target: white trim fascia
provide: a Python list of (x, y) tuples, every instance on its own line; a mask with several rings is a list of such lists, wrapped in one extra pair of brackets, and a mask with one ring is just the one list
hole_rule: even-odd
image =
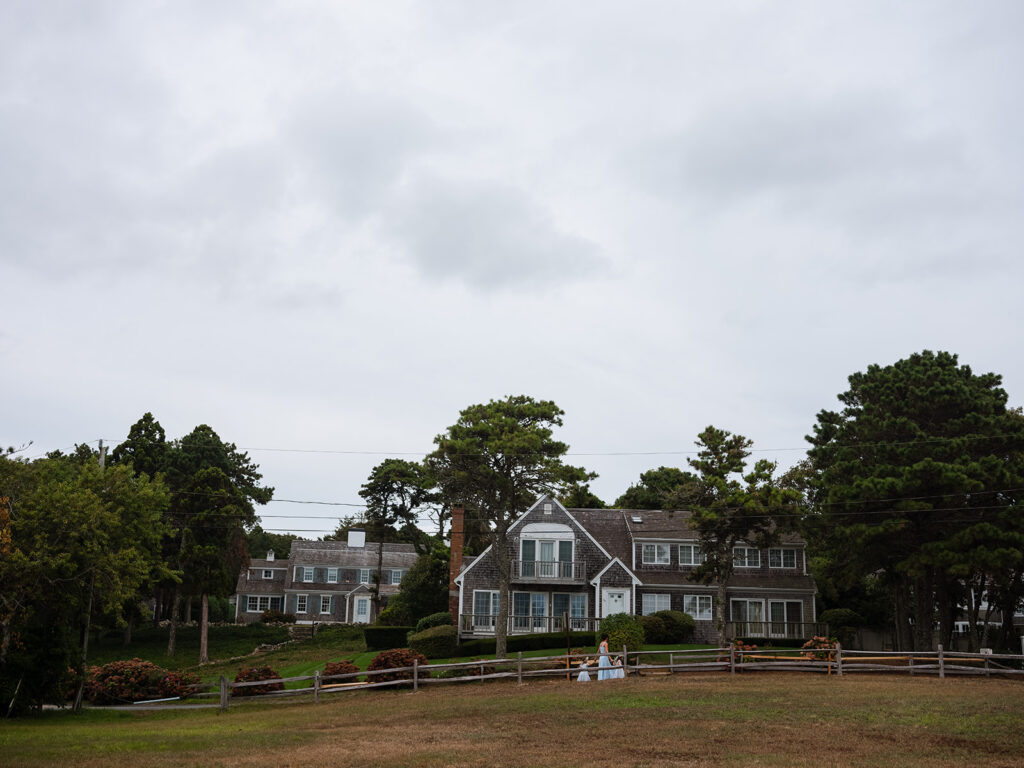
[(788, 588), (774, 587), (747, 587), (743, 586), (729, 585), (727, 588), (727, 593), (738, 591), (746, 591), (765, 592), (770, 593), (774, 592), (802, 594), (814, 596), (818, 591), (805, 588), (798, 588), (792, 587)]
[(617, 557), (611, 559), (605, 567), (601, 569), (595, 577), (590, 582), (593, 586), (599, 584), (601, 576), (616, 563), (617, 563), (629, 574), (633, 581), (633, 585), (643, 585), (643, 582)]
[(711, 590), (717, 593), (717, 586), (711, 585), (703, 585), (695, 582), (688, 584), (667, 584), (650, 582), (646, 582), (641, 585), (644, 588), (675, 589), (679, 590), (690, 589), (700, 589)]

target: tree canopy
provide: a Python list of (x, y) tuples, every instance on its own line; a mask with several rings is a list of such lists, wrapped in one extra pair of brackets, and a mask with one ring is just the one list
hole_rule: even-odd
[(967, 590), (975, 586), (975, 597), (986, 595), (1003, 609), (1004, 622), (1009, 622), (1021, 598), (1024, 573), (1024, 518), (1020, 513), (1020, 488), (1024, 486), (1024, 417), (1007, 408), (1007, 396), (996, 373), (976, 374), (951, 353), (925, 351), (887, 366), (873, 365), (849, 376), (849, 389), (838, 396), (843, 409), (820, 411), (811, 437), (812, 499), (823, 523), (817, 545), (828, 553), (829, 569), (840, 585), (851, 585), (871, 574), (882, 578), (891, 591), (898, 643), (903, 648), (933, 648), (933, 626), (940, 625), (939, 641), (948, 643), (957, 607), (969, 603)]
[[(492, 550), (499, 576), (499, 594), (508, 595), (512, 567), (507, 536), (509, 526), (544, 492), (557, 493), (566, 486), (594, 478), (583, 469), (570, 466), (561, 461), (569, 446), (553, 438), (553, 427), (561, 426), (564, 413), (554, 402), (518, 395), (484, 404), (472, 405), (461, 411), (458, 421), (435, 438), (436, 450), (427, 457), (427, 464), (445, 496), (460, 501), (467, 509), (475, 511), (489, 525)], [(508, 599), (500, 600), (496, 633), (496, 651), (500, 657), (505, 654), (508, 619)]]

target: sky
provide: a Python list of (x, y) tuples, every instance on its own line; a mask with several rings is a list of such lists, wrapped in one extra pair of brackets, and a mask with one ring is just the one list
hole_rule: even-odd
[(1024, 216), (1024, 102), (1020, 97), (1024, 6), (1018, 2), (544, 2), (343, 2), (336, 0), (197, 2), (6, 0), (0, 42), (0, 442), (31, 458), (81, 443), (117, 445), (146, 411), (175, 439), (206, 423), (258, 463), (277, 500), (260, 509), (264, 528), (315, 538), (358, 509), (358, 491), (373, 466), (389, 456), (420, 460), (464, 407), (519, 393), (556, 402), (566, 413), (556, 436), (570, 445), (569, 461), (600, 474), (591, 489), (609, 503), (650, 467), (684, 465), (698, 432), (710, 424), (751, 437), (756, 453), (787, 467), (802, 457), (818, 411), (836, 408), (850, 374), (927, 349), (952, 351), (977, 372), (1001, 373), (1012, 406), (1024, 405), (1024, 357), (1021, 352)]

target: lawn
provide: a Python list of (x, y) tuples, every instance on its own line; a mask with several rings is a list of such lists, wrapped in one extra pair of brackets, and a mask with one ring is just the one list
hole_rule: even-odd
[(222, 713), (212, 710), (169, 713), (58, 713), (0, 724), (0, 753), (4, 766), (180, 766), (481, 766), (795, 766), (1019, 766), (1024, 745), (1023, 683), (994, 679), (949, 679), (747, 672), (739, 675), (699, 673), (584, 684), (557, 679), (534, 679), (521, 686), (512, 681), (425, 686), (419, 691), (352, 691), (324, 696), (319, 705), (306, 698), (243, 704)]

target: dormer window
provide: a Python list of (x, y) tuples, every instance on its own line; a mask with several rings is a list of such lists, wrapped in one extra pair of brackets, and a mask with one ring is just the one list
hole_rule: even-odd
[(549, 502), (543, 503), (543, 513), (546, 515), (551, 515), (553, 505)]
[(262, 574), (262, 578), (265, 580), (272, 580), (274, 576), (274, 573), (272, 569), (263, 569)]
[(518, 576), (524, 578), (548, 578), (571, 579), (576, 577), (574, 570), (575, 534), (572, 528), (567, 525), (549, 522), (527, 524), (523, 528), (519, 546), (519, 555)]
[(666, 565), (670, 564), (670, 544), (642, 544), (642, 563), (646, 565)]

